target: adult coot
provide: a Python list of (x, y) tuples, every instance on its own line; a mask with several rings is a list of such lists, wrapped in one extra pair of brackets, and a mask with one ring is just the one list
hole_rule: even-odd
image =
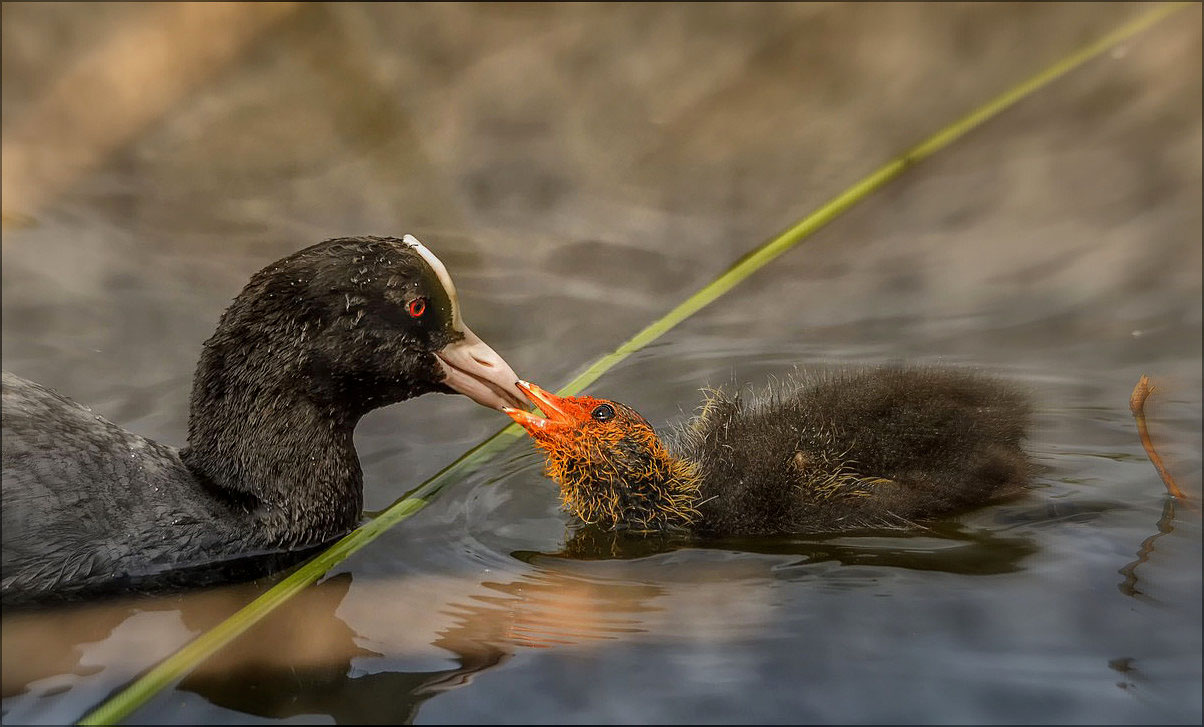
[(588, 397), (558, 397), (524, 381), (518, 384), (545, 413), (546, 418), (511, 407), (505, 411), (528, 431), (547, 458), (547, 475), (560, 484), (563, 505), (575, 518), (604, 527), (649, 531), (683, 530), (710, 536), (795, 534), (883, 528), (905, 528), (929, 518), (978, 505), (1022, 488), (1029, 478), (1029, 461), (1021, 446), (1030, 412), (1025, 397), (1003, 381), (972, 373), (934, 368), (885, 367), (805, 376), (791, 380), (749, 401), (734, 393), (713, 391), (696, 418), (676, 433), (671, 447), (664, 444), (643, 417), (624, 404)]
[(357, 421), (370, 410), (429, 392), (462, 393), (485, 407), (523, 406), (512, 368), (464, 325), (453, 282), (442, 263), (411, 235), (403, 239), (371, 237), (333, 239), (304, 249), (260, 270), (222, 315), (215, 333), (204, 345), (193, 383), (187, 448), (178, 450), (128, 432), (55, 392), (7, 372), (3, 373), (3, 601), (5, 605), (118, 591), (198, 584), (255, 575), (288, 563), (354, 527), (361, 517), (362, 477), (352, 438)]

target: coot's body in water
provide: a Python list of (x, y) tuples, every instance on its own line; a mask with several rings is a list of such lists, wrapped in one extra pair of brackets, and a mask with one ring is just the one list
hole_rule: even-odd
[(204, 345), (192, 388), (188, 446), (180, 451), (126, 431), (53, 391), (6, 372), (3, 378), (3, 604), (8, 605), (126, 590), (146, 590), (249, 576), (280, 565), (353, 529), (361, 518), (362, 476), (352, 438), (357, 421), (370, 410), (429, 392), (462, 393), (490, 408), (523, 405), (511, 367), (464, 325), (452, 281), (442, 263), (413, 237), (403, 239), (366, 237), (330, 240), (302, 250), (259, 271), (221, 317), (216, 332)]
[(587, 397), (558, 397), (524, 381), (518, 384), (544, 412), (547, 418), (516, 409), (505, 411), (528, 431), (547, 457), (547, 475), (559, 483), (564, 506), (576, 519), (603, 527), (641, 531), (685, 531), (704, 536), (771, 535), (838, 532), (857, 529), (904, 528), (1021, 490), (1028, 482), (1030, 466), (1022, 447), (1030, 412), (1025, 397), (1005, 383), (986, 376), (945, 369), (888, 367), (805, 376), (776, 387), (750, 403), (737, 394), (713, 391), (696, 418), (675, 434), (671, 447), (664, 445), (645, 419), (624, 404)]

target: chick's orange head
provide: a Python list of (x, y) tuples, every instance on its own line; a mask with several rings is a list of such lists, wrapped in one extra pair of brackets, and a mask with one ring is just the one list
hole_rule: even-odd
[(604, 449), (634, 435), (641, 440), (645, 437), (656, 438), (652, 428), (638, 413), (623, 404), (593, 397), (559, 397), (531, 383), (520, 381), (517, 385), (546, 416), (511, 408), (502, 410), (529, 433), (538, 445), (554, 457), (573, 457), (587, 450)]
[(559, 397), (529, 383), (520, 381), (517, 386), (544, 412), (545, 416), (507, 407), (504, 411), (527, 431), (546, 455), (546, 474), (559, 484), (563, 507), (584, 522), (612, 528), (621, 525), (650, 529), (687, 524), (698, 514), (694, 507), (699, 488), (695, 464), (676, 458), (661, 444), (650, 424), (632, 408), (616, 402), (590, 397)]

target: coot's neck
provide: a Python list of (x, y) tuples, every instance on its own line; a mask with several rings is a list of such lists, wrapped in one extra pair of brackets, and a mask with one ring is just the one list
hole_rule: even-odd
[(366, 410), (351, 410), (331, 393), (338, 387), (314, 387), (303, 363), (289, 361), (269, 344), (253, 347), (224, 345), (220, 333), (207, 343), (196, 373), (191, 403), (188, 446), (180, 455), (201, 485), (253, 519), (256, 537), (271, 545), (306, 545), (334, 538), (358, 524), (362, 506), (362, 475), (353, 443), (354, 426)]
[(615, 450), (621, 455), (597, 461), (575, 459), (571, 461), (557, 460), (554, 454), (548, 461), (548, 474), (560, 483), (563, 507), (583, 521), (607, 527), (623, 527), (635, 530), (661, 530), (687, 528), (697, 519), (700, 482), (698, 465), (692, 460), (674, 455), (654, 436), (640, 441), (625, 442)]

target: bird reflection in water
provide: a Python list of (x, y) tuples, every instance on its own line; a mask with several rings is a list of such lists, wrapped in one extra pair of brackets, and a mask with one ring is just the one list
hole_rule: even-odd
[[(420, 578), (391, 581), (360, 580), (353, 591), (351, 574), (342, 574), (311, 588), (209, 660), (180, 684), (179, 689), (196, 693), (217, 706), (275, 719), (307, 714), (327, 714), (340, 724), (412, 722), (424, 702), (446, 691), (469, 684), (476, 675), (505, 662), (519, 648), (542, 648), (603, 642), (641, 631), (639, 614), (664, 590), (652, 585), (599, 583), (551, 572), (537, 572), (506, 582), (437, 578), (435, 583), (414, 583)], [(454, 664), (446, 668), (414, 670), (415, 662), (430, 662), (430, 645), (454, 654)], [(430, 604), (431, 592), (453, 595), (442, 604)], [(381, 610), (380, 603), (396, 604)]]
[(1024, 558), (1036, 552), (1038, 548), (1029, 537), (1005, 536), (985, 529), (976, 529), (954, 522), (940, 522), (914, 531), (879, 530), (801, 537), (736, 537), (699, 539), (671, 533), (631, 533), (609, 530), (587, 525), (570, 531), (561, 550), (554, 553), (516, 552), (514, 557), (532, 563), (540, 556), (585, 560), (642, 558), (685, 548), (696, 548), (776, 555), (798, 555), (797, 565), (834, 561), (842, 565), (868, 565), (971, 575), (985, 575), (1016, 572)]
[[(485, 578), (418, 574), (388, 580), (357, 577), (345, 572), (307, 589), (204, 662), (177, 687), (224, 708), (272, 719), (325, 713), (339, 723), (409, 722), (428, 699), (461, 686), (527, 648), (569, 648), (581, 653), (622, 641), (655, 638), (737, 639), (778, 619), (768, 586), (780, 578), (810, 577), (813, 564), (827, 563), (981, 574), (1013, 572), (1037, 549), (1032, 540), (946, 522), (915, 533), (888, 532), (836, 537), (733, 539), (701, 543), (678, 539), (638, 537), (586, 527), (570, 530), (559, 549), (512, 552), (520, 571)], [(57, 634), (43, 643), (67, 644), (61, 653), (44, 651), (40, 660), (4, 660), (4, 696), (31, 690), (30, 699), (41, 697), (52, 680), (82, 691), (88, 682), (81, 675), (103, 669), (105, 688), (112, 690), (237, 609), (271, 584), (258, 583), (166, 598), (122, 601), (40, 615), (39, 623)], [(704, 557), (706, 568), (669, 567), (671, 558)], [(10, 630), (11, 619), (5, 619), (5, 636), (35, 635), (28, 625)], [(38, 653), (27, 644), (6, 643), (5, 652)], [(798, 558), (748, 558), (747, 553)], [(169, 703), (148, 706), (150, 717)], [(454, 655), (450, 664), (439, 653)]]
[[(349, 573), (332, 578), (294, 600), (182, 682), (180, 687), (225, 708), (271, 718), (327, 713), (339, 723), (411, 722), (427, 699), (472, 682), (475, 676), (502, 664), (525, 648), (569, 648), (588, 651), (622, 640), (663, 637), (680, 630), (714, 639), (739, 638), (732, 624), (756, 628), (775, 618), (768, 590), (748, 587), (791, 576), (790, 566), (824, 562), (980, 574), (1013, 572), (1037, 548), (1030, 540), (947, 524), (904, 536), (895, 531), (858, 537), (715, 541), (707, 548), (800, 557), (783, 569), (780, 559), (740, 558), (710, 562), (707, 569), (675, 569), (672, 586), (640, 581), (639, 569), (603, 573), (589, 562), (647, 558), (655, 569), (656, 556), (699, 545), (667, 538), (634, 537), (587, 527), (570, 531), (562, 548), (551, 552), (519, 551), (511, 554), (531, 569), (509, 580), (436, 579), (438, 583), (357, 580), (355, 590)], [(414, 669), (418, 654), (429, 653), (429, 645), (453, 653), (455, 662), (447, 668)], [(444, 605), (432, 606), (429, 593), (444, 593)], [(395, 605), (382, 611), (381, 602)]]

